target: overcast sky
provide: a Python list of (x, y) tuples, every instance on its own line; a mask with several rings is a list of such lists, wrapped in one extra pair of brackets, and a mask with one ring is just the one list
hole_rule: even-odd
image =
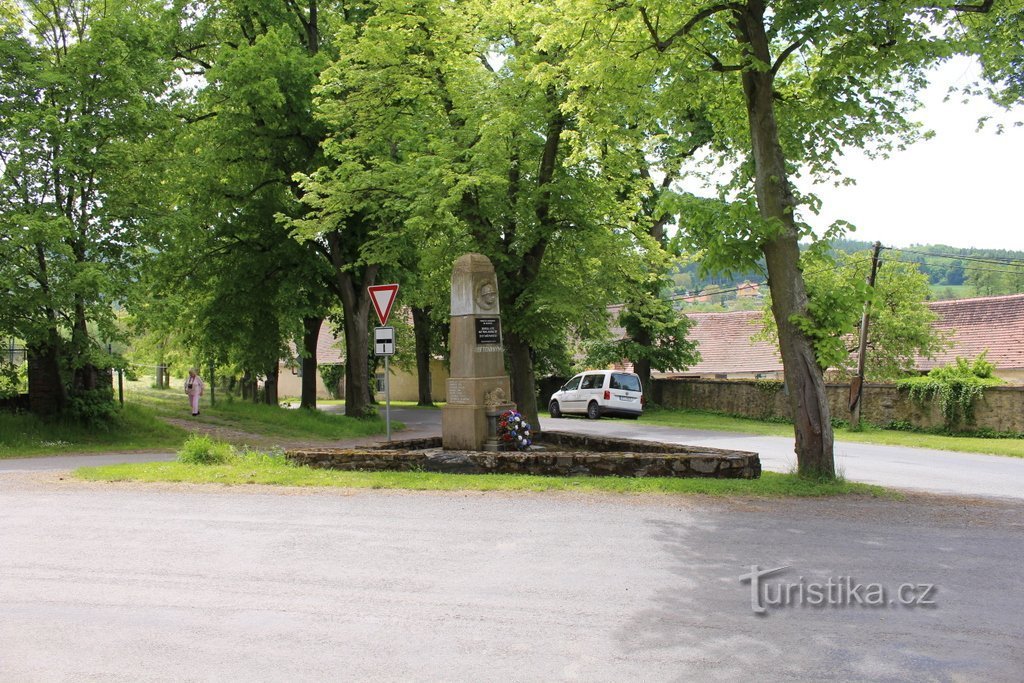
[[(858, 227), (849, 238), (868, 241), (880, 241), (887, 246), (905, 247), (914, 244), (945, 244), (951, 246), (1024, 250), (1024, 127), (1013, 127), (1012, 122), (1024, 120), (1024, 106), (1007, 113), (979, 98), (964, 106), (958, 97), (942, 102), (949, 85), (967, 85), (976, 71), (967, 59), (946, 64), (938, 70), (922, 100), (926, 106), (918, 112), (919, 120), (937, 133), (933, 139), (912, 145), (907, 151), (894, 153), (888, 160), (870, 160), (858, 153), (851, 153), (841, 165), (845, 175), (858, 179), (855, 187), (816, 186), (814, 190), (824, 202), (820, 216), (805, 217), (817, 229), (827, 227), (834, 219), (846, 219)], [(989, 114), (1006, 124), (1004, 134), (996, 135), (994, 122), (977, 132), (978, 117)]]

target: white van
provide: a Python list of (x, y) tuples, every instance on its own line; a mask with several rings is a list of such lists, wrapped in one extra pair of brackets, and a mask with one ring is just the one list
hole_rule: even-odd
[(548, 407), (550, 416), (556, 418), (564, 414), (584, 414), (591, 419), (596, 419), (604, 415), (622, 416), (636, 419), (642, 414), (644, 403), (642, 388), (638, 374), (609, 370), (592, 370), (577, 374), (552, 395)]

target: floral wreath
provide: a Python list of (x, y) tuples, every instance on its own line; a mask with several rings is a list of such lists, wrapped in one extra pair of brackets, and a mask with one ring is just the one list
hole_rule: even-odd
[(517, 410), (506, 410), (498, 418), (497, 434), (501, 445), (510, 446), (518, 450), (525, 450), (532, 444), (531, 435), (531, 425), (523, 419), (522, 415)]

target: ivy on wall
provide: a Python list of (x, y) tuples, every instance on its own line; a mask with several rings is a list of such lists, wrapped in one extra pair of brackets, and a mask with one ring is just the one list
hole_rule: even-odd
[(955, 363), (933, 369), (926, 376), (907, 379), (897, 382), (898, 388), (908, 391), (911, 398), (922, 404), (938, 400), (947, 429), (953, 429), (959, 424), (973, 424), (975, 402), (983, 397), (984, 391), (987, 387), (1000, 385), (1006, 383), (993, 375), (994, 365), (986, 360), (986, 353), (982, 354), (972, 361), (958, 357)]

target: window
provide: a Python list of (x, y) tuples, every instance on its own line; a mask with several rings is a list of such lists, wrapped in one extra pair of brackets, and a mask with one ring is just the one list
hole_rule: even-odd
[(604, 376), (599, 374), (591, 374), (589, 375), (585, 375), (580, 388), (584, 390), (589, 389), (600, 389), (603, 385)]
[(624, 373), (613, 373), (611, 377), (610, 388), (629, 391), (641, 392), (641, 387), (638, 376)]
[(385, 377), (384, 373), (376, 373), (376, 392), (381, 393), (385, 392)]
[(571, 391), (578, 390), (579, 386), (582, 376), (576, 376), (570, 380), (563, 386), (562, 390)]

